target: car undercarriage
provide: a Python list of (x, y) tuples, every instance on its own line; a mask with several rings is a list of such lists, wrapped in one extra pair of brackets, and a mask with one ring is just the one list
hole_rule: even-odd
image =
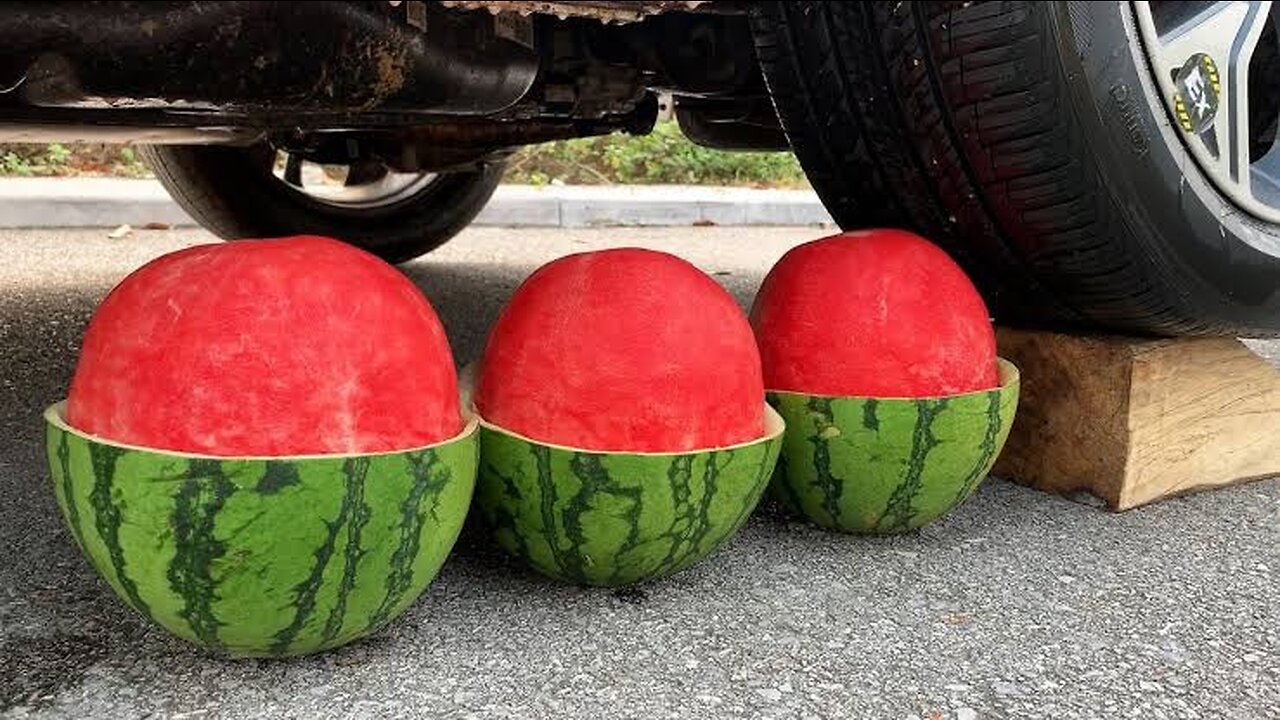
[[(647, 132), (658, 114), (658, 93), (671, 93), (676, 117), (693, 141), (722, 148), (787, 149), (763, 85), (743, 10), (724, 3), (441, 3), (413, 2), (242, 2), (22, 3), (0, 25), (0, 142), (125, 140), (148, 143), (249, 145), (261, 141), (318, 164), (379, 161), (399, 171), (441, 171), (491, 159), (517, 145), (620, 131)], [(530, 15), (531, 5), (560, 14)], [(675, 5), (694, 13), (660, 14)], [(623, 13), (610, 7), (639, 6)]]

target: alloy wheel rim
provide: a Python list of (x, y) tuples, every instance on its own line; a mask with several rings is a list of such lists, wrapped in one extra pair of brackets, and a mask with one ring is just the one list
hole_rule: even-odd
[(1200, 169), (1235, 206), (1263, 220), (1280, 223), (1280, 135), (1277, 131), (1280, 109), (1280, 62), (1276, 55), (1280, 42), (1280, 14), (1269, 0), (1248, 2), (1133, 2), (1134, 9), (1148, 65), (1169, 117)]
[(436, 173), (398, 173), (379, 163), (339, 165), (319, 164), (304, 160), (299, 156), (281, 151), (276, 153), (271, 174), (279, 181), (317, 202), (342, 209), (376, 209), (398, 204), (419, 194), (442, 177)]

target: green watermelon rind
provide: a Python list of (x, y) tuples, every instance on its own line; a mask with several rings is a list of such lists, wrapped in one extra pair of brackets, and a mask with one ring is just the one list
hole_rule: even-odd
[(787, 427), (781, 456), (769, 490), (771, 496), (793, 513), (823, 528), (852, 533), (896, 533), (917, 529), (941, 517), (968, 498), (988, 474), (1008, 436), (1016, 412), (1020, 383), (1019, 371), (1012, 363), (1000, 358), (1000, 386), (994, 389), (939, 397), (917, 398), (836, 397), (779, 391), (767, 392), (768, 401), (784, 417)]
[(260, 657), (302, 655), (336, 647), (380, 629), (407, 609), (436, 575), (458, 537), (473, 495), (479, 448), (477, 420), (472, 419), (457, 437), (424, 447), (392, 452), (258, 458), (226, 458), (135, 447), (80, 433), (65, 422), (65, 401), (46, 410), (46, 443), (56, 499), (75, 540), (102, 577), (129, 606), (179, 637), (224, 655)]
[(498, 545), (547, 576), (568, 583), (593, 586), (622, 586), (651, 580), (683, 570), (711, 555), (743, 525), (765, 492), (782, 443), (783, 419), (766, 405), (766, 435), (758, 440), (729, 447), (678, 453), (606, 452), (541, 443), (481, 420), (481, 463), (476, 493), (476, 510), (488, 525)]

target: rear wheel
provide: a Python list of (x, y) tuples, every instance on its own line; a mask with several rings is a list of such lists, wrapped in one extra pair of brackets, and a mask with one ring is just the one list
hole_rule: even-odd
[[(1280, 333), (1280, 192), (1280, 152), (1275, 129), (1280, 112), (1280, 73), (1274, 72), (1278, 28), (1269, 3), (988, 2), (777, 3), (761, 3), (753, 19), (758, 54), (780, 118), (795, 150), (825, 204), (842, 226), (894, 225), (914, 228), (945, 246), (972, 274), (999, 319), (1020, 324), (1099, 327), (1164, 335), (1219, 334), (1258, 336)], [(1208, 105), (1216, 109), (1208, 124), (1183, 122), (1181, 109)], [(1192, 89), (1186, 77), (1197, 66), (1204, 80)], [(1211, 83), (1209, 66), (1222, 75)]]
[(262, 144), (246, 148), (211, 146), (149, 146), (141, 153), (175, 201), (199, 223), (225, 239), (312, 234), (330, 236), (354, 244), (392, 262), (405, 261), (436, 248), (467, 226), (484, 207), (502, 178), (502, 163), (489, 163), (474, 171), (435, 173), (399, 173), (376, 161), (319, 166)]

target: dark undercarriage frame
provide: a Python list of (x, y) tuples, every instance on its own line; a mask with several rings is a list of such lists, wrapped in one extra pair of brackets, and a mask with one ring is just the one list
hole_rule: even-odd
[(647, 133), (659, 113), (659, 97), (669, 94), (680, 126), (694, 142), (723, 149), (787, 149), (756, 63), (743, 3), (727, 2), (207, 2), (26, 2), (9, 4), (0, 20), (0, 142), (77, 141), (248, 145), (264, 142), (317, 163), (340, 163), (373, 158), (401, 171), (441, 171), (475, 166), (525, 144), (621, 131)]

